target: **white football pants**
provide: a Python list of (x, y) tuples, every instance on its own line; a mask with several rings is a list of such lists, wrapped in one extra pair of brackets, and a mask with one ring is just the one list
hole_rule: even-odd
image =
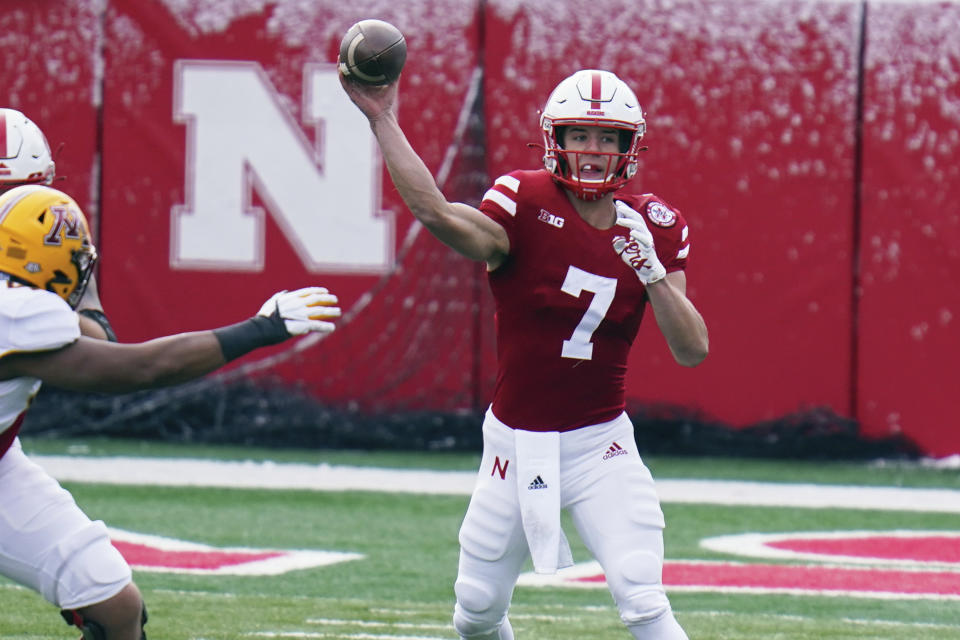
[(117, 594), (131, 579), (131, 568), (111, 543), (105, 525), (100, 521), (91, 521), (79, 508), (71, 495), (40, 467), (24, 456), (18, 438), (0, 460), (0, 574), (38, 592), (49, 602), (62, 609), (75, 609), (102, 602)]
[[(687, 637), (673, 616), (662, 583), (664, 520), (652, 478), (637, 452), (632, 424), (625, 413), (615, 420), (560, 434), (560, 461), (561, 507), (569, 512), (583, 542), (602, 567), (622, 619), (636, 638), (648, 640), (683, 640)], [(488, 412), (483, 425), (484, 449), (476, 486), (459, 533), (461, 552), (455, 590), (457, 599), (453, 625), (464, 640), (513, 640), (513, 632), (506, 617), (513, 590), (529, 552), (520, 514), (513, 431)]]

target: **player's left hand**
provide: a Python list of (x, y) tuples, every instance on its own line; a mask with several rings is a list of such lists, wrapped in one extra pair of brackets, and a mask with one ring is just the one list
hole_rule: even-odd
[(652, 284), (664, 278), (667, 273), (655, 251), (653, 237), (642, 215), (622, 201), (615, 201), (617, 217), (616, 224), (630, 229), (628, 237), (618, 236), (613, 239), (613, 248), (626, 264), (632, 268), (644, 285)]
[(333, 331), (335, 327), (333, 323), (325, 320), (341, 316), (337, 297), (322, 287), (309, 287), (291, 291), (279, 291), (264, 303), (257, 315), (270, 318), (274, 317), (282, 321), (287, 332), (292, 336), (315, 332), (324, 334)]

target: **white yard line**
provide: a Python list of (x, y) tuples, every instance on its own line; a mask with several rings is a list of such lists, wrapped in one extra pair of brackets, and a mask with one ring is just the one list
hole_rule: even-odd
[[(346, 490), (467, 496), (472, 492), (476, 476), (475, 472), (418, 470), (246, 461), (222, 461), (175, 458), (87, 457), (33, 455), (32, 459), (60, 481), (130, 485), (181, 486), (330, 491)], [(947, 489), (924, 489), (889, 487), (770, 483), (715, 480), (691, 480), (663, 479), (655, 483), (662, 502), (812, 508), (837, 508), (951, 513), (960, 513), (960, 491)]]
[(311, 639), (344, 638), (356, 640), (443, 640), (445, 639), (437, 636), (411, 636), (405, 635), (383, 634), (351, 633), (331, 633), (300, 631), (264, 631), (244, 634), (248, 636), (275, 638), (296, 638)]

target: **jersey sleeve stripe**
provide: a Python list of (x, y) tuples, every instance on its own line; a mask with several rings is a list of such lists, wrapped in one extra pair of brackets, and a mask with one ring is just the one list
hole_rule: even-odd
[(689, 244), (684, 247), (678, 251), (677, 255), (677, 259), (683, 259), (687, 258), (690, 248)]
[(491, 188), (484, 194), (483, 201), (489, 201), (499, 206), (505, 211), (512, 216), (516, 216), (516, 202), (505, 194), (493, 188)]
[(499, 185), (505, 187), (511, 191), (516, 194), (519, 188), (519, 179), (515, 177), (507, 175), (499, 177), (494, 183), (494, 185)]
[(688, 236), (689, 230), (688, 226), (684, 226), (681, 233), (681, 242), (685, 242), (686, 241)]

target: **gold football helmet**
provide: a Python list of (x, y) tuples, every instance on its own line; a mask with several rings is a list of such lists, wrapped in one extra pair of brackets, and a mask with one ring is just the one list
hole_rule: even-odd
[(75, 309), (83, 295), (97, 259), (96, 250), (90, 240), (89, 228), (85, 217), (77, 203), (65, 193), (44, 185), (25, 185), (13, 189), (0, 196), (0, 278), (56, 293)]

